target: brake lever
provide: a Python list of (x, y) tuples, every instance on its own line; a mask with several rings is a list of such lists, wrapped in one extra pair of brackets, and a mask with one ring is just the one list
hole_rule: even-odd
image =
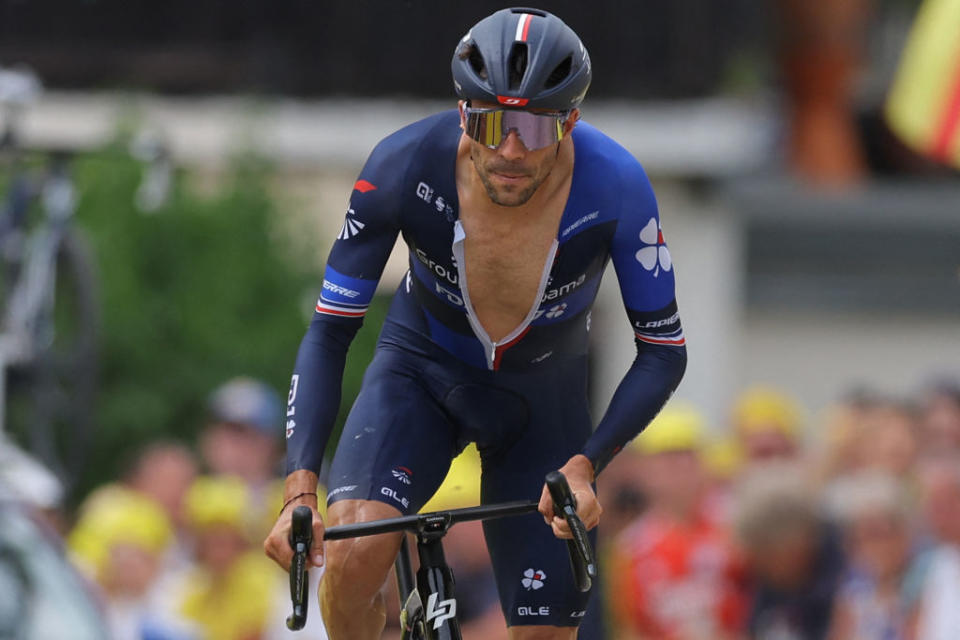
[(572, 570), (578, 590), (585, 593), (590, 590), (592, 583), (597, 577), (597, 566), (592, 547), (589, 540), (585, 526), (576, 512), (577, 504), (565, 476), (560, 471), (552, 471), (546, 475), (545, 481), (552, 498), (556, 515), (565, 519), (571, 531), (573, 538), (566, 541)]
[(307, 614), (307, 601), (308, 579), (307, 558), (312, 541), (312, 512), (309, 507), (302, 505), (295, 508), (292, 517), (292, 523), (290, 537), (290, 545), (294, 552), (290, 567), (290, 592), (293, 610), (292, 614), (286, 618), (286, 625), (291, 630), (299, 630), (303, 628), (306, 622)]

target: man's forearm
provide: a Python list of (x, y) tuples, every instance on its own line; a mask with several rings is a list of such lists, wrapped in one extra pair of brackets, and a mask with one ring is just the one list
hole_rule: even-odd
[(317, 494), (318, 476), (310, 470), (301, 469), (288, 474), (285, 480), (283, 502), (284, 510), (299, 505), (306, 505), (316, 508), (318, 500)]
[(629, 441), (638, 435), (661, 409), (680, 382), (686, 367), (686, 347), (643, 345), (632, 365), (618, 387), (604, 417), (584, 447), (583, 453), (593, 464), (594, 471), (597, 475), (621, 448)]
[(348, 347), (361, 324), (360, 320), (341, 321), (329, 319), (317, 314), (300, 345), (289, 394), (286, 417), (287, 457), (286, 469), (288, 474), (298, 470), (307, 470), (319, 475), (324, 452), (339, 409), (343, 374)]

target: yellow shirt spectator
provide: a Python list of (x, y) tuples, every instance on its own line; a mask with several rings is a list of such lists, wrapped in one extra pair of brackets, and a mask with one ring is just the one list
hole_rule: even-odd
[(215, 576), (201, 569), (195, 572), (187, 584), (181, 611), (185, 617), (196, 622), (204, 629), (207, 640), (256, 640), (274, 617), (280, 614), (272, 609), (276, 594), (278, 573), (275, 566), (259, 551), (247, 551), (240, 556), (223, 575)]

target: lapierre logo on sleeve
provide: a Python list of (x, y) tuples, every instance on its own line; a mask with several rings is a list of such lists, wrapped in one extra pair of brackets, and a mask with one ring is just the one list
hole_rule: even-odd
[(647, 330), (662, 329), (665, 327), (671, 327), (679, 322), (679, 312), (676, 312), (667, 318), (656, 320), (651, 320), (643, 321), (639, 320), (635, 322), (635, 328), (638, 330)]
[(354, 298), (360, 295), (360, 292), (337, 285), (325, 279), (323, 282), (323, 289), (349, 298)]

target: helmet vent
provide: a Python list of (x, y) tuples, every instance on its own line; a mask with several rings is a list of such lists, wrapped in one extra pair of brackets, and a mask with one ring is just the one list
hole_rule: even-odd
[(476, 45), (470, 45), (467, 56), (468, 62), (475, 73), (483, 80), (487, 80), (488, 76), (484, 59)]
[(570, 74), (572, 66), (572, 56), (567, 56), (562, 62), (558, 64), (550, 74), (545, 82), (544, 87), (548, 89), (556, 86), (563, 82)]
[(516, 89), (520, 86), (527, 68), (528, 56), (528, 51), (526, 43), (515, 43), (512, 48), (509, 59), (508, 78), (508, 85), (510, 89)]
[(514, 7), (510, 9), (511, 13), (517, 14), (520, 13), (524, 13), (531, 14), (546, 18), (549, 14), (542, 10), (526, 7)]

